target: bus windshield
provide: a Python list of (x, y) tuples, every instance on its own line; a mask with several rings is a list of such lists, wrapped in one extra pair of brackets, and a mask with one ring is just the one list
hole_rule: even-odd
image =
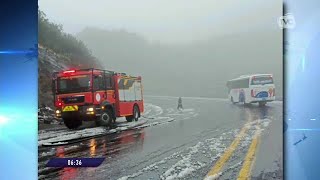
[(269, 84), (273, 84), (273, 78), (269, 76), (259, 76), (257, 77), (253, 77), (251, 83), (251, 85), (260, 85)]
[(79, 75), (75, 76), (61, 77), (57, 79), (57, 92), (58, 94), (65, 93), (85, 92), (89, 91), (91, 86), (90, 79), (91, 81), (91, 75)]

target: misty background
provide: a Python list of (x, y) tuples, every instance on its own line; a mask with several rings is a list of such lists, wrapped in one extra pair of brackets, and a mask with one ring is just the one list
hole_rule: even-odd
[(276, 96), (282, 97), (282, 73), (283, 68), (282, 55), (282, 32), (277, 23), (278, 17), (282, 15), (282, 1), (278, 0), (264, 1), (260, 0), (226, 1), (211, 0), (193, 1), (171, 0), (139, 0), (131, 1), (125, 0), (113, 1), (109, 0), (103, 1), (49, 1), (39, 0), (39, 7), (50, 21), (62, 25), (63, 31), (72, 35), (83, 42), (90, 50), (93, 56), (97, 58), (106, 69), (122, 72), (132, 75), (142, 75), (145, 94), (152, 95), (211, 97), (227, 97), (226, 81), (243, 74), (260, 73), (273, 73), (277, 89)]

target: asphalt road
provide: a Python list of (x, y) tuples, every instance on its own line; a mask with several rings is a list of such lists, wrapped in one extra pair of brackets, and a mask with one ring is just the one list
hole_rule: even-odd
[[(69, 145), (54, 147), (39, 147), (39, 179), (91, 179), (95, 180), (114, 179), (204, 179), (283, 179), (282, 132), (282, 102), (276, 102), (269, 103), (265, 107), (234, 105), (223, 99), (189, 98), (183, 98), (184, 111), (176, 110), (177, 98), (147, 96), (145, 99), (146, 111), (141, 121), (146, 121), (145, 125), (138, 129), (131, 129)], [(106, 157), (104, 161), (98, 168), (49, 168), (44, 166), (51, 157)], [(39, 143), (50, 139), (76, 133), (76, 131), (71, 132), (61, 125), (53, 125), (39, 130)], [(89, 125), (88, 129), (97, 130)]]

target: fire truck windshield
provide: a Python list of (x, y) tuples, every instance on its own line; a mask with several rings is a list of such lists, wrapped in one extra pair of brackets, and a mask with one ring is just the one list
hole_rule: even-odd
[(90, 79), (91, 81), (91, 76), (89, 75), (77, 75), (75, 76), (59, 77), (57, 80), (57, 93), (59, 94), (68, 93), (85, 92), (90, 90), (91, 84)]

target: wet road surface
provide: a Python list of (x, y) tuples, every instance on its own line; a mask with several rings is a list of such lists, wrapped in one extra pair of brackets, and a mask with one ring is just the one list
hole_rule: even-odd
[[(88, 127), (75, 131), (69, 131), (62, 125), (56, 125), (51, 128), (47, 127), (39, 131), (39, 179), (91, 179), (95, 180), (110, 179), (204, 179), (216, 179), (283, 179), (282, 150), (282, 102), (269, 103), (266, 107), (234, 105), (223, 99), (189, 98), (183, 98), (183, 105), (185, 109), (181, 111), (176, 110), (177, 98), (147, 96), (145, 100), (145, 115), (138, 121), (146, 121), (138, 129), (120, 128), (118, 132), (104, 136), (69, 145), (53, 147), (42, 147), (41, 144), (48, 141), (83, 133), (99, 133), (105, 131), (102, 127)], [(106, 157), (104, 161), (98, 168), (49, 168), (44, 166), (51, 157)], [(119, 122), (125, 121), (119, 118)]]

